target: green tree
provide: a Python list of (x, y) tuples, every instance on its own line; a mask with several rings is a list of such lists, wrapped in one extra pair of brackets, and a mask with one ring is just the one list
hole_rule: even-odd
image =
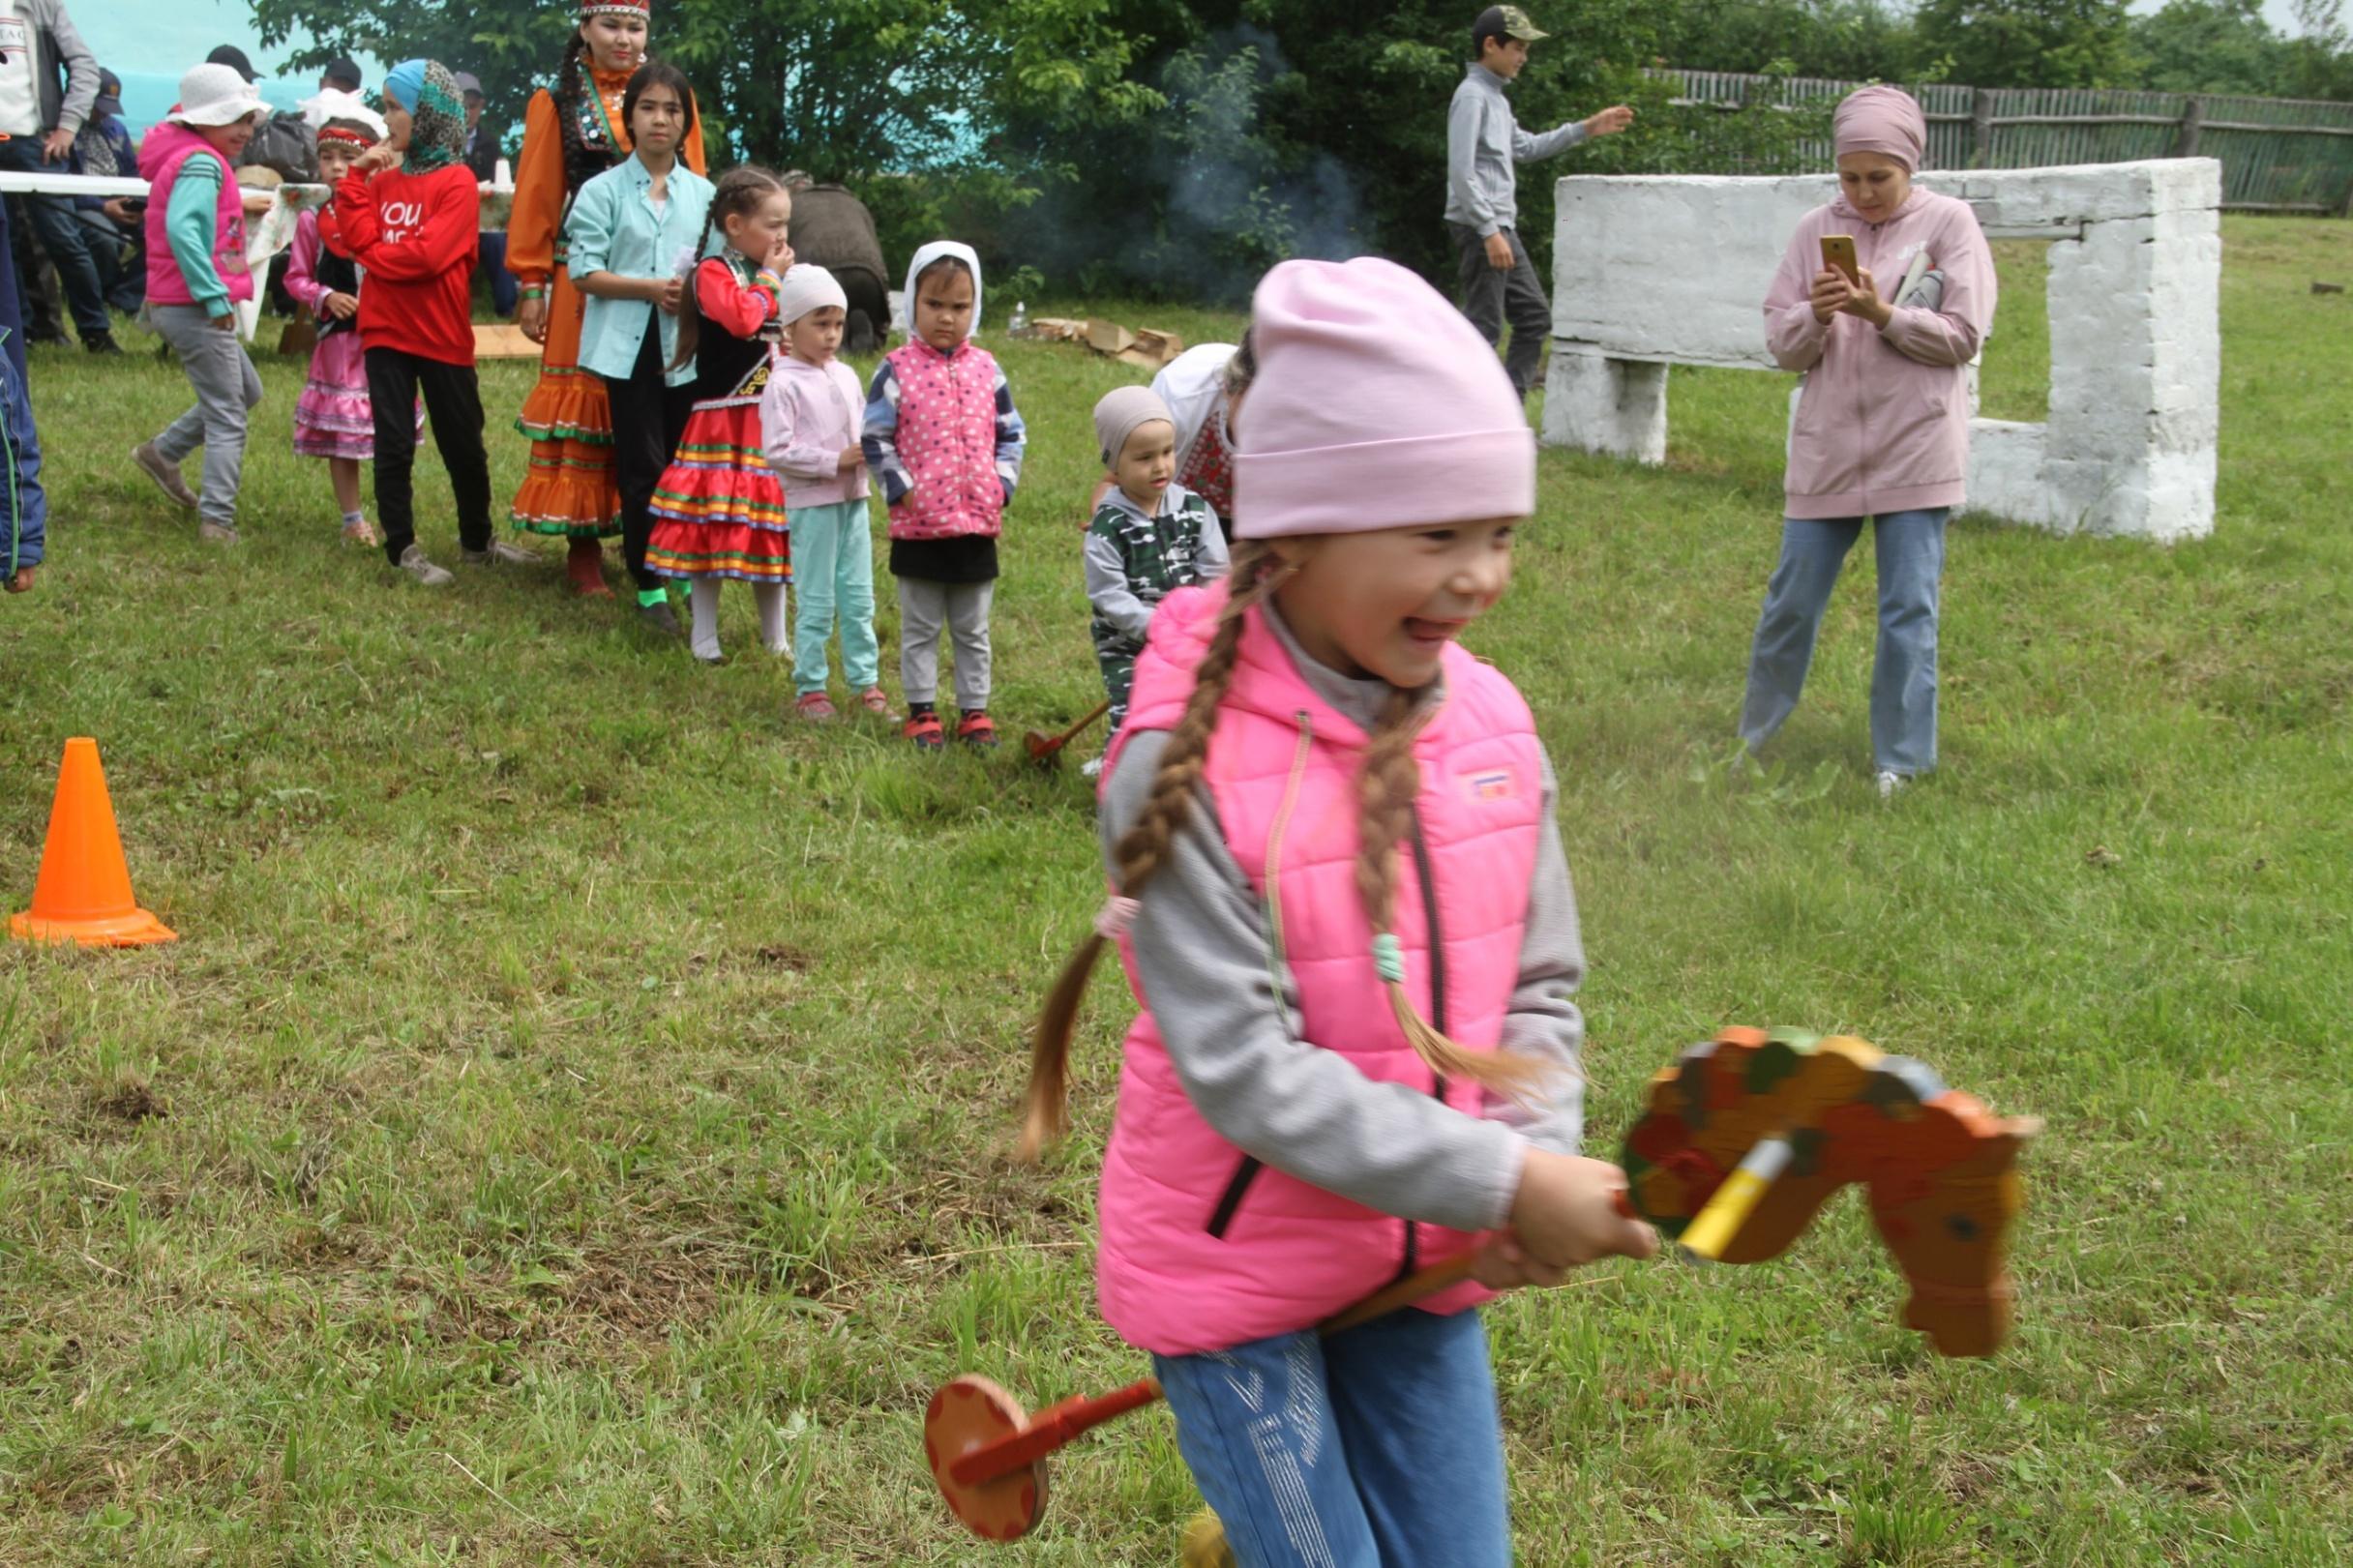
[(1672, 63), (1683, 69), (1859, 80), (1913, 80), (1917, 72), (1916, 44), (1910, 16), (1878, 0), (1685, 0), (1668, 9), (1673, 23), (1667, 54)]
[(1924, 0), (1914, 15), (1921, 60), (1945, 62), (1942, 78), (1982, 87), (2100, 87), (2131, 80), (2129, 15), (2123, 0)]
[(2130, 40), (2140, 62), (2136, 85), (2166, 92), (2264, 94), (2278, 92), (2287, 66), (2285, 44), (2263, 18), (2260, 0), (2170, 0), (2158, 13), (2132, 17)]

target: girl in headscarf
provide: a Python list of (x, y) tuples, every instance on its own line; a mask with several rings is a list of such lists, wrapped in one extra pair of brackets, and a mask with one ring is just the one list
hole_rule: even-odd
[[(1969, 369), (1993, 322), (1997, 285), (1989, 250), (1967, 203), (1913, 187), (1926, 138), (1919, 104), (1898, 88), (1872, 85), (1842, 101), (1832, 122), (1840, 195), (1801, 220), (1764, 303), (1769, 345), (1779, 365), (1803, 376), (1789, 441), (1781, 550), (1757, 626), (1740, 731), (1752, 752), (1772, 736), (1798, 704), (1825, 607), (1843, 562), (1867, 520), (1873, 523), (1880, 614), (1869, 712), (1876, 786), (1883, 800), (1935, 764), (1937, 620), (1947, 518), (1963, 501), (1973, 398)], [(1826, 261), (1822, 241), (1832, 234), (1852, 237), (1859, 266), (1853, 278)]]
[(438, 63), (412, 59), (394, 68), (385, 80), (383, 105), (389, 134), (352, 163), (320, 222), (329, 249), (358, 263), (369, 275), (357, 316), (373, 420), (374, 489), (388, 561), (429, 586), (447, 584), (452, 574), (430, 560), (415, 542), (411, 484), (416, 439), (413, 405), (421, 391), (456, 500), (463, 562), (478, 566), (532, 559), (528, 552), (491, 538), (489, 480), (471, 325), (471, 279), (479, 228), (479, 193), (473, 175), (461, 160), (465, 129), (462, 95), (452, 74)]
[[(610, 596), (602, 572), (602, 539), (621, 533), (621, 505), (613, 463), (611, 416), (604, 383), (579, 366), (583, 300), (572, 282), (561, 239), (565, 216), (585, 181), (627, 161), (634, 147), (621, 105), (631, 78), (646, 58), (651, 0), (581, 0), (579, 26), (566, 44), (554, 91), (538, 91), (528, 103), (508, 230), (507, 266), (521, 284), (516, 324), (543, 349), (542, 373), (515, 424), (531, 441), (528, 473), (511, 507), (511, 523), (520, 530), (569, 538), (568, 575), (575, 591), (583, 596)], [(707, 171), (699, 117), (691, 113), (676, 159), (698, 176)]]
[(890, 515), (890, 570), (897, 582), (901, 614), (901, 670), (909, 712), (902, 733), (921, 750), (939, 751), (945, 744), (944, 725), (937, 711), (939, 641), (944, 631), (953, 644), (959, 741), (979, 749), (999, 743), (988, 710), (992, 664), (989, 616), (998, 566), (997, 541), (1020, 476), (1027, 435), (1004, 373), (991, 354), (970, 340), (980, 321), (981, 266), (971, 248), (954, 241), (936, 241), (919, 248), (909, 265), (906, 292), (910, 340), (883, 359), (869, 387), (861, 442), (868, 467), (883, 488)]

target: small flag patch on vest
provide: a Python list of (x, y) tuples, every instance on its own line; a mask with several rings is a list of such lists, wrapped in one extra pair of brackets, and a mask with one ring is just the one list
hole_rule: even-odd
[(1516, 791), (1512, 773), (1508, 770), (1493, 770), (1470, 776), (1469, 781), (1471, 793), (1474, 799), (1484, 802), (1500, 801), (1514, 798)]

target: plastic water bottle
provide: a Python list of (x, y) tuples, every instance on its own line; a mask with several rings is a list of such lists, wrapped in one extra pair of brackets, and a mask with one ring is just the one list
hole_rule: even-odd
[(1015, 337), (1025, 336), (1028, 330), (1028, 320), (1026, 308), (1026, 301), (1017, 301), (1017, 305), (1009, 323), (1009, 334)]

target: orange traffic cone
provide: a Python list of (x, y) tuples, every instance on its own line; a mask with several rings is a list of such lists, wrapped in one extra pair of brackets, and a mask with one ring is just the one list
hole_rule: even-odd
[(12, 917), (9, 932), (15, 939), (116, 946), (175, 941), (177, 934), (136, 904), (95, 740), (77, 736), (67, 741), (31, 910)]

